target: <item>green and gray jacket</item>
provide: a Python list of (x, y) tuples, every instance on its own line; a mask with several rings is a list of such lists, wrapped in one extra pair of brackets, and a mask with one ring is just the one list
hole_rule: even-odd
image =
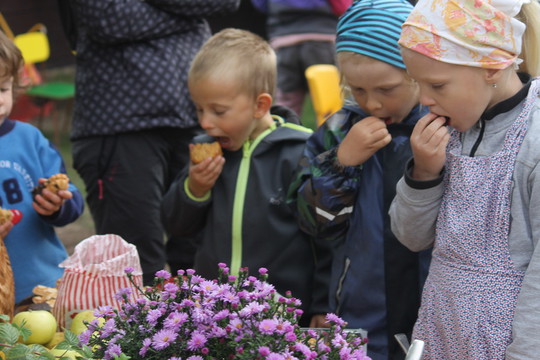
[[(287, 191), (311, 130), (293, 123), (297, 118), (292, 112), (281, 107), (273, 107), (272, 112), (276, 124), (265, 131), (256, 140), (245, 143), (243, 149), (233, 152), (224, 150), (225, 164), (222, 172), (209, 196), (203, 199), (196, 199), (186, 191), (187, 169), (173, 184), (164, 199), (162, 208), (164, 222), (168, 231), (175, 235), (190, 236), (201, 232), (195, 262), (195, 271), (204, 278), (217, 278), (218, 262), (229, 264), (233, 276), (240, 267), (248, 267), (250, 274), (255, 275), (262, 266), (269, 270), (269, 280), (283, 296), (289, 289), (293, 296), (302, 300), (304, 311), (311, 313), (327, 313), (327, 284), (315, 277), (316, 253), (329, 256), (329, 251), (315, 249), (309, 236), (300, 230), (290, 206), (286, 202)], [(312, 295), (317, 288), (323, 298), (313, 302)]]

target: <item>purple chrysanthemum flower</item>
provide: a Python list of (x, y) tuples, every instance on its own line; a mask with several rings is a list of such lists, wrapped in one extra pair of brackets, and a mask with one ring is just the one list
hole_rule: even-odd
[(266, 346), (260, 346), (258, 349), (259, 354), (262, 356), (266, 356), (270, 354), (270, 349)]
[(126, 267), (124, 270), (125, 274), (130, 274), (134, 272), (134, 268), (132, 267)]
[(191, 279), (193, 285), (194, 284), (198, 284), (205, 280), (204, 278), (198, 275), (193, 275), (192, 280)]
[(149, 338), (147, 338), (143, 340), (143, 347), (140, 349), (139, 354), (140, 355), (144, 357), (144, 356), (148, 350), (152, 343), (152, 340)]
[(214, 291), (218, 288), (216, 284), (212, 281), (205, 280), (200, 282), (199, 287), (201, 290), (201, 291), (205, 292), (205, 293)]
[(229, 314), (230, 313), (228, 309), (225, 309), (221, 310), (213, 316), (213, 320), (215, 321), (219, 321), (225, 319)]
[(329, 322), (335, 323), (338, 326), (342, 327), (345, 325), (345, 321), (335, 314), (331, 313), (328, 313), (326, 316), (326, 320)]
[(152, 347), (157, 350), (161, 350), (168, 347), (171, 343), (175, 341), (178, 335), (177, 333), (171, 330), (167, 329), (165, 329), (158, 331), (152, 338)]
[(288, 341), (296, 341), (297, 338), (295, 333), (292, 331), (285, 333), (285, 340)]
[(311, 351), (309, 347), (306, 345), (302, 343), (295, 343), (293, 347), (294, 350), (299, 352), (303, 354), (302, 355), (306, 356), (306, 357), (310, 355)]
[(162, 314), (161, 310), (157, 309), (153, 309), (153, 310), (148, 311), (148, 313), (146, 316), (146, 320), (151, 326), (155, 326), (157, 324), (157, 320), (162, 316)]
[[(106, 321), (102, 327), (101, 330), (101, 337), (104, 338), (109, 336), (113, 334), (116, 330), (116, 324), (115, 320), (111, 318), (111, 319), (106, 320)], [(95, 321), (98, 323), (100, 322), (97, 320), (92, 320)]]
[(179, 330), (177, 329), (188, 320), (188, 314), (181, 312), (176, 312), (176, 311), (171, 313), (163, 323), (165, 329)]
[(342, 337), (340, 333), (336, 333), (335, 335), (334, 333), (334, 337), (332, 340), (332, 344), (336, 347), (340, 348), (341, 347), (345, 344), (346, 344), (346, 340)]
[(276, 329), (277, 324), (275, 320), (271, 319), (265, 319), (261, 321), (258, 327), (259, 331), (260, 331), (265, 334), (273, 334), (275, 329)]
[(259, 274), (262, 275), (266, 275), (268, 273), (268, 269), (263, 267), (259, 268)]
[(114, 295), (115, 299), (120, 302), (130, 297), (132, 293), (132, 290), (129, 288), (122, 288)]
[(320, 341), (318, 344), (318, 349), (320, 352), (327, 353), (331, 351), (331, 348), (324, 343), (325, 342)]
[(285, 357), (283, 355), (276, 353), (270, 353), (266, 358), (266, 360), (285, 360)]
[(118, 344), (112, 343), (111, 345), (110, 343), (106, 350), (104, 355), (104, 359), (107, 360), (113, 359), (115, 356), (119, 356), (122, 352), (122, 350), (120, 346)]
[(223, 338), (227, 335), (227, 331), (226, 328), (220, 328), (222, 327), (213, 326), (211, 331), (210, 333), (212, 338)]
[(185, 360), (203, 360), (203, 357), (202, 357), (198, 355), (194, 355), (189, 357)]
[(166, 280), (168, 280), (171, 276), (171, 275), (168, 271), (164, 270), (160, 270), (155, 273), (155, 277), (162, 278)]
[(202, 333), (195, 331), (192, 335), (190, 339), (187, 344), (187, 348), (192, 351), (202, 348), (206, 343), (207, 339), (206, 338)]
[(195, 303), (190, 299), (185, 299), (180, 303), (180, 307), (185, 308), (183, 307), (187, 308), (192, 307)]
[(95, 310), (94, 315), (96, 317), (103, 317), (108, 316), (110, 317), (115, 315), (114, 310), (113, 312), (113, 307), (108, 305), (104, 305), (106, 306), (100, 306)]
[(263, 311), (265, 307), (261, 304), (254, 302), (250, 302), (252, 303), (247, 304), (244, 308), (240, 310), (240, 316), (247, 317), (251, 316), (251, 315), (259, 313)]
[(242, 322), (239, 318), (234, 318), (236, 319), (232, 319), (229, 324), (234, 331), (238, 331), (243, 327), (243, 323)]
[(88, 343), (94, 331), (95, 330), (86, 329), (88, 330), (83, 331), (79, 336), (79, 340), (81, 344), (86, 345), (88, 345)]
[(178, 285), (174, 283), (166, 283), (164, 286), (164, 290), (172, 295), (174, 295), (179, 289)]

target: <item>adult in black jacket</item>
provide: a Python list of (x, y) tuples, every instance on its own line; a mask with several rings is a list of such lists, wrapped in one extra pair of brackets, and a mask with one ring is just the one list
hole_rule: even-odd
[(141, 260), (145, 282), (150, 282), (155, 272), (164, 268), (166, 260), (163, 228), (160, 219), (160, 206), (162, 197), (177, 173), (188, 161), (188, 143), (199, 130), (194, 107), (188, 94), (186, 83), (189, 64), (197, 51), (211, 33), (204, 17), (236, 11), (240, 0), (199, 0), (195, 2), (184, 0), (71, 0), (76, 26), (76, 97), (72, 131), (74, 166), (85, 182), (87, 193), (87, 200), (98, 234), (115, 233), (137, 246)]

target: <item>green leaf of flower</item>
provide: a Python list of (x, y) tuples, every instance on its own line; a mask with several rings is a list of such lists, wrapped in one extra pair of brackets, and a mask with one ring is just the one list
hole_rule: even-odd
[(66, 342), (71, 345), (73, 346), (77, 346), (78, 348), (79, 343), (79, 339), (77, 335), (71, 331), (66, 329), (64, 333), (64, 337)]
[(8, 350), (5, 350), (5, 352), (7, 359), (14, 360), (28, 360), (36, 357), (32, 354), (32, 353), (29, 347), (23, 344), (17, 344)]
[(20, 334), (19, 330), (11, 324), (9, 323), (0, 323), (0, 342), (11, 345), (14, 345), (18, 341)]

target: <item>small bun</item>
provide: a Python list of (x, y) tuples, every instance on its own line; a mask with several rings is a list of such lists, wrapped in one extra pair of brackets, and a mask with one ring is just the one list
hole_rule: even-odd
[(60, 173), (51, 176), (44, 182), (37, 185), (32, 191), (33, 196), (41, 194), (44, 189), (46, 189), (56, 194), (61, 190), (67, 190), (69, 186), (69, 178), (66, 174)]
[(13, 215), (13, 214), (10, 210), (6, 209), (0, 208), (0, 225), (5, 223), (8, 222), (12, 221)]
[(214, 142), (210, 143), (201, 143), (195, 144), (190, 151), (190, 156), (191, 160), (194, 164), (198, 164), (209, 157), (215, 158), (214, 157), (223, 155), (221, 147), (218, 142)]

